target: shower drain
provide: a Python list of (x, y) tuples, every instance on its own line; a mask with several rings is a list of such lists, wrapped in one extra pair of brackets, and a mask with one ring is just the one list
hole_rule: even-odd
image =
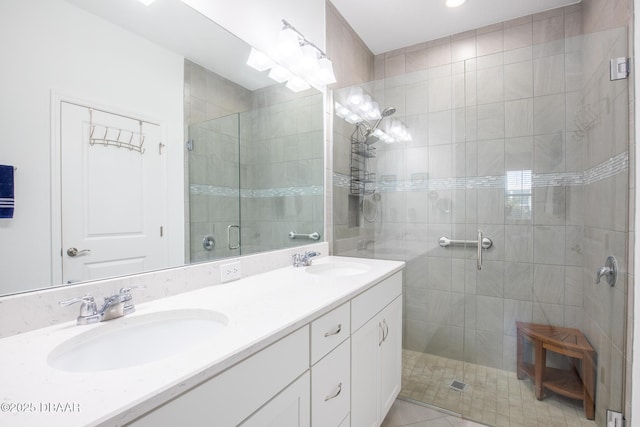
[(462, 392), (469, 386), (465, 383), (457, 380), (453, 380), (450, 384), (449, 387), (454, 390)]

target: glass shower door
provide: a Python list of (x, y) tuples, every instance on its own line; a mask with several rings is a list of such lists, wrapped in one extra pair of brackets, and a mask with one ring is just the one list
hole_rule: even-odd
[(189, 126), (188, 163), (189, 176), (187, 193), (189, 197), (188, 205), (189, 213), (188, 235), (189, 241), (187, 258), (192, 262), (200, 262), (240, 255), (240, 167), (239, 150), (240, 132), (239, 113)]
[[(408, 124), (413, 140), (409, 143), (376, 144), (376, 216), (362, 211), (368, 200), (350, 203), (348, 185), (348, 142), (354, 127), (338, 122), (334, 138), (337, 178), (334, 197), (349, 208), (336, 229), (336, 254), (404, 260), (403, 347), (403, 382), (401, 398), (434, 406), (489, 425), (606, 425), (607, 410), (624, 411), (625, 397), (627, 273), (629, 230), (629, 92), (628, 79), (610, 81), (609, 59), (628, 56), (626, 27), (568, 37), (467, 59), (362, 85), (383, 107), (396, 107), (395, 117)], [(587, 382), (586, 393), (595, 400), (595, 421), (588, 420), (580, 396), (548, 382), (538, 394), (532, 378), (517, 373), (518, 322), (527, 327), (570, 337), (583, 336), (592, 348), (594, 383), (590, 383), (583, 359), (560, 352), (547, 351), (548, 381), (569, 373), (574, 386)], [(483, 251), (482, 270), (477, 269), (477, 244), (441, 247), (440, 238), (476, 241), (479, 230), (494, 243)], [(614, 286), (596, 282), (596, 273), (610, 254), (618, 260), (618, 280)], [(536, 359), (530, 339), (523, 346), (524, 363), (529, 370)], [(338, 103), (349, 87), (333, 95)], [(554, 11), (549, 19), (566, 13)]]

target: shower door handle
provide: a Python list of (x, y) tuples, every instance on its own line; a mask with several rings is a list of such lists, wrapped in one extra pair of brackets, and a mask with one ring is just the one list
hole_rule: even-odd
[(482, 268), (482, 246), (483, 238), (482, 231), (478, 230), (477, 251), (477, 270), (481, 270)]
[[(231, 250), (239, 249), (240, 247), (240, 226), (238, 225), (230, 225), (227, 227), (228, 247)], [(232, 245), (231, 242), (231, 229), (234, 229), (233, 228), (237, 229), (237, 241), (236, 245)]]

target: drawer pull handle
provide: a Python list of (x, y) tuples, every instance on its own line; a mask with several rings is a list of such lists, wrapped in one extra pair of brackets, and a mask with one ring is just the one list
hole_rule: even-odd
[(382, 322), (379, 322), (379, 341), (378, 345), (381, 346), (385, 339), (385, 335), (383, 325), (382, 327)]
[(340, 323), (335, 330), (328, 332), (327, 331), (324, 335), (324, 337), (328, 337), (330, 336), (339, 334), (341, 331), (342, 326)]
[(383, 343), (387, 339), (389, 331), (388, 325), (385, 318), (384, 320), (383, 318)]
[(324, 398), (325, 402), (333, 399), (339, 396), (341, 392), (342, 388), (342, 383), (339, 383), (338, 386), (337, 392)]

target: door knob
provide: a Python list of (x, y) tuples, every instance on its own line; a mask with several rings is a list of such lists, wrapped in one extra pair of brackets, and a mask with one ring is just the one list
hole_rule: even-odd
[(91, 250), (89, 249), (78, 250), (77, 248), (73, 247), (72, 247), (67, 250), (67, 255), (71, 257), (73, 257), (85, 255), (91, 252)]

